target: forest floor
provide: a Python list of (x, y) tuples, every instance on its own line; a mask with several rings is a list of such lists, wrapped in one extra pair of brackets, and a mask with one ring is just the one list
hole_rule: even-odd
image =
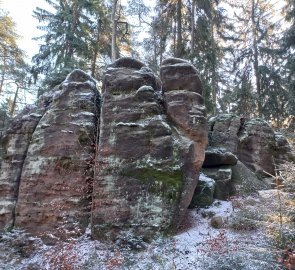
[[(50, 269), (55, 270), (117, 270), (122, 269), (141, 270), (193, 270), (197, 269), (204, 270), (236, 270), (240, 269), (247, 270), (295, 269), (295, 255), (294, 251), (295, 243), (295, 195), (291, 192), (278, 191), (274, 189), (262, 191), (250, 196), (241, 196), (233, 197), (228, 201), (215, 201), (212, 207), (205, 209), (196, 209), (188, 210), (187, 217), (184, 224), (180, 228), (176, 235), (168, 237), (161, 237), (139, 250), (135, 250), (115, 244), (107, 244), (91, 240), (89, 232), (77, 239), (71, 239), (65, 243), (61, 241), (54, 245), (45, 245), (40, 239), (32, 237), (20, 231), (7, 232), (0, 236), (0, 269), (7, 270), (19, 269), (24, 270)], [(213, 228), (211, 224), (212, 216), (221, 216), (223, 221), (220, 228)]]

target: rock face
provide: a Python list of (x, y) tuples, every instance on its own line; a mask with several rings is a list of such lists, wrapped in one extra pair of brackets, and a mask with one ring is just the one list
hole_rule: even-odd
[(205, 155), (205, 159), (203, 163), (203, 167), (214, 167), (224, 165), (236, 165), (238, 160), (236, 156), (230, 152), (223, 148), (210, 148), (210, 147), (206, 150)]
[(225, 114), (214, 117), (209, 120), (209, 146), (217, 148), (224, 148), (238, 157), (238, 159), (253, 171), (263, 176), (263, 171), (273, 174), (274, 170), (273, 159), (276, 155), (275, 142), (275, 137), (274, 132), (270, 126), (262, 119), (251, 119), (239, 117), (231, 114)]
[(235, 115), (231, 114), (223, 114), (215, 116), (209, 119), (209, 146), (216, 148), (224, 148), (235, 155), (239, 154), (238, 153), (238, 146), (239, 140), (238, 136), (241, 125), (241, 118)]
[(192, 200), (190, 206), (190, 208), (199, 207), (205, 207), (209, 206), (213, 203), (214, 199), (214, 195), (216, 183), (214, 179), (208, 177), (202, 173), (201, 173), (199, 177), (198, 185), (197, 186)]
[(1, 163), (0, 183), (1, 187), (0, 200), (3, 205), (0, 209), (0, 228), (5, 228), (13, 225), (34, 233), (42, 233), (55, 230), (57, 227), (62, 228), (61, 234), (65, 234), (66, 230), (81, 230), (85, 229), (89, 222), (91, 198), (93, 174), (91, 169), (95, 150), (96, 126), (98, 109), (96, 101), (98, 93), (95, 89), (95, 83), (88, 75), (81, 71), (75, 70), (67, 78), (65, 82), (40, 98), (36, 107), (26, 110), (15, 119), (2, 140), (6, 152)]
[(156, 76), (142, 63), (130, 58), (121, 58), (112, 64), (106, 72), (104, 77), (101, 100), (95, 81), (82, 71), (74, 70), (63, 83), (41, 98), (35, 109), (25, 111), (17, 117), (1, 142), (5, 151), (1, 164), (0, 183), (1, 187), (0, 200), (0, 229), (10, 226), (25, 229), (33, 234), (53, 233), (63, 236), (82, 233), (90, 223), (94, 238), (116, 239), (125, 232), (132, 233), (141, 237), (148, 237), (158, 231), (163, 231), (177, 227), (191, 201), (197, 182), (199, 171), (204, 159), (204, 153), (207, 142), (207, 126), (200, 82), (194, 67), (184, 60), (176, 59), (168, 59), (161, 69), (161, 80)]
[(91, 183), (93, 177), (92, 166), (95, 150), (97, 111), (96, 103), (95, 82), (83, 72), (76, 70), (70, 74), (54, 93), (51, 106), (40, 120), (33, 134), (22, 170), (19, 192), (16, 208), (15, 226), (31, 231), (46, 232), (62, 226), (65, 231), (84, 230), (89, 223), (90, 211), (90, 198), (92, 190)]
[(6, 229), (11, 228), (14, 224), (14, 210), (18, 195), (18, 189), (23, 165), (32, 136), (33, 133), (37, 125), (45, 110), (44, 106), (39, 109), (35, 107), (36, 108), (28, 108), (15, 118), (11, 126), (2, 137), (1, 143), (3, 151), (2, 155), (0, 177), (0, 228), (4, 228)]
[(285, 161), (287, 161), (295, 163), (295, 152), (294, 150), (289, 143), (284, 135), (278, 132), (275, 132), (275, 160), (276, 164), (280, 164), (284, 162)]
[[(269, 174), (274, 175), (274, 163), (279, 164), (285, 161), (289, 161), (294, 162), (295, 158), (294, 151), (286, 139), (282, 134), (275, 133), (271, 127), (264, 121), (260, 119), (250, 119), (241, 117), (231, 114), (224, 114), (215, 116), (209, 120), (209, 145), (206, 149), (202, 172), (208, 177), (213, 179), (215, 186), (214, 198), (223, 200), (236, 193), (243, 194), (254, 192), (260, 189), (266, 189), (271, 187), (265, 177)], [(202, 182), (201, 180), (194, 194), (194, 199), (191, 206), (203, 206), (202, 199), (204, 195)]]
[(240, 161), (242, 161), (247, 167), (261, 175), (263, 175), (264, 171), (270, 173), (274, 175), (274, 163), (273, 165), (275, 154), (275, 139), (274, 132), (270, 126), (264, 121), (260, 119), (243, 119), (239, 134), (238, 156)]
[[(160, 229), (165, 230), (176, 226), (180, 221), (192, 198), (198, 173), (204, 158), (204, 150), (207, 139), (206, 132), (202, 131), (203, 137), (193, 140), (198, 133), (188, 134), (189, 127), (178, 126), (176, 113), (170, 112), (179, 99), (173, 97), (178, 93), (176, 91), (173, 96), (162, 95), (159, 80), (149, 69), (136, 63), (130, 66), (130, 59), (120, 59), (106, 72), (103, 89), (100, 134), (97, 156), (98, 161), (97, 172), (94, 182), (92, 225), (92, 230), (94, 237), (117, 238), (117, 230), (130, 232), (143, 236)], [(183, 103), (180, 113), (180, 117), (187, 117), (186, 125), (190, 125), (195, 114), (199, 113), (198, 118), (203, 117), (199, 125), (200, 129), (206, 126), (205, 114), (202, 97), (197, 94), (191, 95), (190, 91), (177, 90), (183, 99), (190, 99), (187, 105)], [(169, 118), (174, 116), (176, 120), (172, 125)], [(164, 112), (167, 107), (167, 116)], [(179, 82), (178, 87), (182, 87)]]

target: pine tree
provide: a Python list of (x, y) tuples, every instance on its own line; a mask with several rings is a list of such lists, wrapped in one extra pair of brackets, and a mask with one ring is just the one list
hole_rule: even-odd
[(68, 1), (64, 0), (46, 0), (51, 6), (54, 11), (48, 11), (38, 7), (34, 10), (34, 15), (42, 25), (38, 27), (46, 33), (36, 39), (45, 42), (40, 46), (39, 51), (33, 58), (35, 65), (32, 71), (36, 79), (39, 73), (46, 74), (45, 83), (51, 87), (61, 82), (70, 71), (75, 68), (80, 68), (86, 70), (90, 70), (93, 76), (97, 74), (96, 65), (98, 58), (102, 54), (110, 55), (109, 36), (110, 31), (109, 22), (106, 15), (108, 11), (104, 4), (99, 1), (83, 0), (72, 0)]
[(295, 0), (287, 0), (287, 3), (285, 9), (286, 10), (285, 15), (285, 20), (289, 23), (289, 27), (285, 33), (282, 42), (282, 48), (285, 54), (285, 58), (286, 86), (288, 93), (288, 99), (286, 108), (288, 113), (295, 119), (295, 50), (294, 52), (295, 46)]
[[(252, 89), (252, 98), (248, 99), (249, 104), (245, 107), (252, 107), (251, 111), (256, 116), (264, 117), (269, 120), (278, 118), (283, 112), (282, 104), (285, 100), (285, 92), (283, 86), (282, 73), (280, 57), (278, 47), (280, 28), (278, 22), (274, 21), (276, 8), (272, 2), (267, 0), (250, 0), (246, 1), (236, 1), (235, 4), (230, 3), (235, 15), (233, 22), (234, 26), (228, 34), (227, 32), (229, 48), (228, 58), (233, 60), (232, 68), (228, 70), (228, 77), (231, 77), (232, 87), (236, 91), (245, 91), (245, 78), (248, 78), (251, 85), (248, 89)], [(237, 96), (243, 97), (242, 93)]]

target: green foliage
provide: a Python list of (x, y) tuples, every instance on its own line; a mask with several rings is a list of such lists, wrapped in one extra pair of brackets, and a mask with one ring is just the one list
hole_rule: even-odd
[(45, 34), (35, 39), (44, 42), (40, 45), (39, 52), (33, 58), (35, 66), (31, 69), (36, 81), (39, 73), (47, 74), (43, 84), (52, 87), (64, 80), (65, 76), (74, 68), (80, 68), (86, 70), (90, 70), (93, 76), (98, 76), (97, 65), (97, 61), (99, 57), (110, 53), (109, 38), (107, 34), (110, 30), (109, 26), (110, 22), (107, 16), (107, 9), (103, 2), (86, 0), (78, 1), (74, 0), (68, 1), (61, 1), (53, 0), (48, 2), (54, 11), (48, 11), (38, 7), (34, 12), (34, 16), (40, 23), (39, 29), (43, 30)]
[[(30, 83), (29, 75), (29, 68), (25, 61), (25, 54), (19, 47), (17, 43), (19, 37), (16, 31), (16, 26), (14, 22), (10, 16), (2, 10), (0, 8), (0, 96), (4, 96), (9, 99), (12, 99), (10, 106), (7, 107), (7, 111), (12, 115), (13, 115), (16, 109), (19, 97), (19, 89), (26, 89)], [(9, 105), (9, 102), (6, 103)]]

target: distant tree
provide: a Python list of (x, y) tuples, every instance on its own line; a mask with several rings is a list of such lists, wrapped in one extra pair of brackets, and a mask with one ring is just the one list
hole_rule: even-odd
[(287, 110), (289, 114), (295, 116), (295, 0), (287, 0), (287, 3), (285, 7), (285, 19), (290, 25), (283, 37), (282, 43), (282, 47), (284, 52), (285, 58), (286, 85), (288, 93)]
[[(234, 17), (232, 21), (233, 27), (226, 33), (228, 48), (227, 56), (232, 64), (232, 68), (228, 68), (225, 76), (231, 79), (230, 87), (235, 90), (232, 96), (240, 97), (244, 96), (246, 88), (248, 98), (242, 102), (244, 108), (252, 108), (251, 113), (255, 116), (263, 117), (269, 120), (281, 118), (284, 114), (284, 103), (286, 99), (286, 92), (283, 86), (282, 60), (279, 48), (280, 32), (281, 26), (275, 18), (274, 14), (278, 14), (274, 3), (268, 0), (254, 0), (228, 2), (234, 13)], [(245, 83), (245, 78), (248, 78), (249, 82)], [(237, 99), (236, 105), (241, 102)], [(241, 91), (240, 95), (237, 91)], [(249, 103), (245, 104), (246, 100)]]
[[(9, 112), (12, 116), (14, 114), (16, 109), (19, 97), (19, 93), (20, 89), (26, 89), (29, 82), (29, 66), (25, 62), (25, 53), (21, 50), (17, 44), (19, 37), (16, 31), (16, 26), (11, 17), (4, 11), (0, 9), (0, 94), (2, 101), (9, 95), (13, 95), (13, 99), (9, 108)], [(5, 91), (3, 90), (5, 85)]]

